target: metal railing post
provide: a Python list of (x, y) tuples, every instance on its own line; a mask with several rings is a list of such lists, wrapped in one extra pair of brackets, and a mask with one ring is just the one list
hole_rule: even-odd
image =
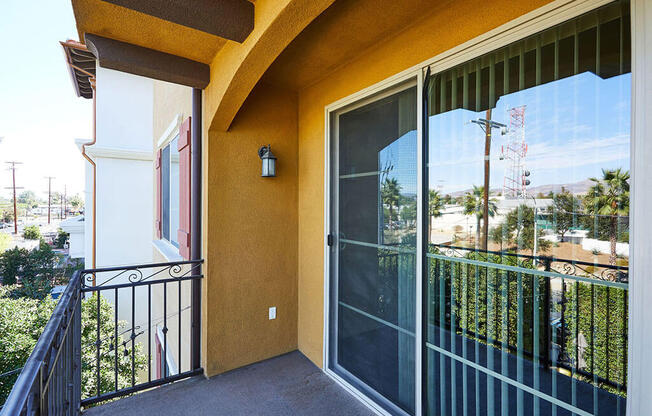
[[(193, 89), (192, 98), (191, 171), (191, 240), (191, 260), (198, 260), (202, 258), (202, 220), (201, 216), (202, 206), (202, 89)], [(201, 351), (201, 288), (202, 282), (194, 279), (191, 283), (191, 311), (192, 315), (191, 322), (191, 369), (195, 370), (201, 367), (200, 355)], [(198, 274), (202, 273), (200, 264)]]

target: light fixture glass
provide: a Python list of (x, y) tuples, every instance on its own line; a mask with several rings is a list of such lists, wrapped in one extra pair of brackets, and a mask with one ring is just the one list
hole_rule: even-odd
[(260, 148), (258, 152), (259, 156), (262, 161), (262, 177), (276, 177), (276, 171), (275, 166), (277, 158), (274, 155), (271, 150), (271, 145), (267, 145)]

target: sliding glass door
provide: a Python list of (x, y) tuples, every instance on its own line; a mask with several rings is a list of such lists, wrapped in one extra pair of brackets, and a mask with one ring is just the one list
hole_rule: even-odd
[(335, 372), (391, 410), (413, 412), (415, 392), (415, 312), (417, 173), (416, 147), (417, 143), (416, 86), (403, 86), (359, 105), (339, 112), (333, 119), (335, 136), (332, 142), (332, 215), (334, 243), (331, 252), (333, 278), (331, 286), (331, 327), (330, 364)]
[(629, 1), (616, 1), (598, 9), (443, 71), (425, 72), (421, 81), (400, 85), (333, 112), (330, 119), (330, 268), (328, 369), (393, 414), (537, 416), (583, 415), (625, 415), (627, 380), (631, 71)]

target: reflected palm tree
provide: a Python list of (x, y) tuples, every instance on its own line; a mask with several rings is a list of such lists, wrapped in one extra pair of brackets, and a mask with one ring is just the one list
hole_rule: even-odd
[(431, 240), (431, 236), (433, 225), (433, 218), (441, 217), (442, 213), (441, 211), (444, 206), (444, 200), (438, 190), (431, 189), (429, 191), (428, 208), (429, 213), (428, 220), (429, 218), (428, 239), (429, 244)]
[(389, 229), (392, 230), (393, 229), (392, 222), (395, 217), (395, 211), (397, 214), (400, 203), (400, 195), (401, 187), (396, 178), (387, 178), (383, 183), (381, 190), (381, 196), (383, 204), (388, 207), (389, 219)]
[[(483, 218), (484, 214), (484, 186), (477, 186), (473, 185), (473, 189), (465, 194), (463, 203), (464, 209), (464, 215), (476, 216), (476, 247), (481, 240), (480, 236), (481, 230), (481, 220), (486, 220)], [(492, 198), (488, 200), (488, 217), (494, 217), (497, 210), (496, 204), (496, 200)], [(487, 249), (487, 240), (488, 236), (485, 235), (483, 241), (483, 249)]]
[(629, 215), (629, 194), (630, 190), (629, 185), (630, 173), (619, 168), (614, 170), (602, 170), (602, 179), (594, 178), (589, 179), (595, 183), (589, 190), (586, 197), (585, 202), (588, 212), (594, 215), (609, 216), (610, 265), (616, 265), (617, 258), (616, 247), (618, 234), (617, 229), (619, 216), (625, 216)]

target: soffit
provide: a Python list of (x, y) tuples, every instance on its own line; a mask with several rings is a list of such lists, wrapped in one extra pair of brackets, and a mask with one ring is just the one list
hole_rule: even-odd
[(263, 81), (294, 90), (298, 90), (314, 83), (341, 65), (354, 59), (365, 50), (381, 42), (389, 36), (401, 31), (443, 5), (448, 4), (452, 0), (338, 0), (305, 29), (283, 52), (272, 65), (263, 77)]
[(177, 24), (123, 7), (99, 0), (72, 0), (73, 9), (80, 39), (84, 39), (84, 34), (89, 33), (178, 56), (203, 63), (209, 64), (215, 56), (228, 41), (218, 36)]

